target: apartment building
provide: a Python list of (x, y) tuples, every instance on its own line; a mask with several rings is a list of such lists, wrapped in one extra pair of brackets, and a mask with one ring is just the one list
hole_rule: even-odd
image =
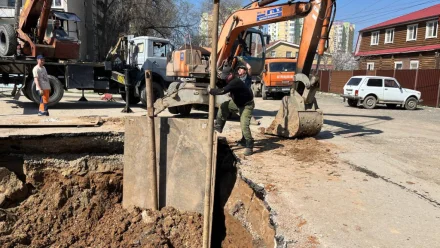
[(355, 25), (348, 22), (339, 21), (335, 21), (330, 31), (329, 38), (329, 52), (332, 53), (338, 52), (351, 53), (353, 52), (353, 43), (354, 37)]

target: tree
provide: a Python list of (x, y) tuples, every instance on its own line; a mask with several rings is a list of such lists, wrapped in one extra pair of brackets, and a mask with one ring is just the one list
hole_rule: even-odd
[[(213, 8), (212, 0), (205, 0), (202, 3), (200, 20), (199, 33), (200, 38), (202, 46), (211, 46), (211, 40), (213, 27), (212, 20), (212, 6)], [(219, 33), (231, 14), (238, 10), (242, 8), (244, 4), (244, 0), (222, 0), (219, 7)]]
[(98, 30), (99, 58), (103, 59), (111, 46), (115, 44), (120, 34), (128, 34), (138, 36), (153, 36), (165, 38), (172, 40), (176, 44), (182, 44), (185, 37), (189, 34), (196, 34), (196, 30), (199, 20), (194, 7), (188, 0), (179, 0), (175, 1), (167, 0), (100, 0), (97, 4), (99, 13), (98, 17)]
[(339, 51), (337, 52), (332, 53), (332, 58), (333, 70), (356, 70), (358, 67), (358, 62), (354, 55), (350, 53), (347, 53)]

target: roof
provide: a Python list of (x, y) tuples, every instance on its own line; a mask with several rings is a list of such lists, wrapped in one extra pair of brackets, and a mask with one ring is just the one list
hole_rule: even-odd
[(440, 16), (440, 4), (439, 4), (426, 8), (392, 19), (360, 30), (360, 32), (377, 29), (384, 27), (391, 26), (396, 26), (394, 25), (405, 23), (422, 19), (427, 19), (427, 18)]
[[(266, 47), (266, 51), (267, 51), (280, 44), (282, 44), (293, 47), (299, 49), (300, 47), (300, 45), (286, 41), (282, 40), (278, 40), (276, 41), (270, 42)], [(330, 56), (331, 55), (327, 52), (324, 52), (324, 55)]]
[(291, 47), (299, 48), (299, 46), (300, 45), (289, 42), (281, 40), (276, 40), (278, 41), (270, 42), (266, 47), (267, 50), (280, 44), (284, 44), (288, 46), (293, 46)]
[(431, 45), (412, 47), (407, 47), (390, 49), (386, 49), (370, 51), (358, 52), (354, 55), (358, 56), (362, 56), (381, 55), (387, 54), (406, 53), (419, 52), (426, 51), (430, 51), (440, 49), (440, 44), (433, 44), (435, 45)]

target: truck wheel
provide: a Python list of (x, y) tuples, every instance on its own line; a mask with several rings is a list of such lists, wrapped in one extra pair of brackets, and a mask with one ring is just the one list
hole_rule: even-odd
[(252, 85), (252, 89), (254, 97), (261, 97), (261, 84), (259, 83), (255, 83)]
[(178, 106), (177, 108), (180, 115), (184, 116), (188, 116), (190, 113), (192, 109), (192, 105), (190, 104), (188, 105)]
[(410, 110), (415, 110), (417, 107), (417, 99), (415, 97), (411, 97), (409, 98), (408, 98), (405, 104), (405, 109)]
[[(153, 90), (153, 97), (154, 95), (153, 104), (157, 99), (165, 97), (164, 96), (164, 92), (163, 88), (159, 83), (153, 82), (153, 86), (152, 84)], [(140, 97), (143, 105), (146, 106), (146, 90), (145, 85), (144, 83), (141, 87), (141, 95)]]
[(363, 100), (363, 104), (364, 108), (369, 109), (374, 109), (376, 105), (377, 101), (376, 97), (375, 97), (371, 95), (369, 96), (368, 96)]
[(266, 87), (264, 83), (262, 86), (262, 91), (261, 92), (262, 98), (263, 100), (267, 100)]
[(17, 48), (17, 43), (16, 32), (12, 24), (4, 24), (4, 25), (0, 25), (0, 56), (10, 56), (14, 54)]
[[(137, 104), (141, 101), (140, 97), (134, 95), (134, 90), (136, 89), (132, 88), (134, 89), (130, 89), (130, 97), (129, 102), (130, 100), (129, 104), (132, 105)], [(122, 98), (125, 103), (126, 101), (126, 93), (121, 93), (121, 98)]]
[[(48, 77), (51, 88), (49, 100), (48, 107), (51, 107), (57, 104), (62, 98), (64, 94), (64, 89), (62, 83), (55, 77), (51, 75), (48, 75)], [(32, 81), (32, 85), (30, 94), (29, 94), (34, 102), (38, 104), (40, 103), (40, 96), (37, 92), (35, 83), (36, 82)]]
[(358, 101), (356, 100), (354, 100), (348, 99), (347, 102), (349, 106), (353, 107), (357, 107), (357, 105)]

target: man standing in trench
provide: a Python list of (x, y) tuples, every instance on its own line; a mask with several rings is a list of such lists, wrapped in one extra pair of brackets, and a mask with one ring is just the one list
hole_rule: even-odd
[(49, 101), (49, 96), (51, 88), (50, 85), (47, 72), (44, 66), (44, 59), (43, 55), (38, 55), (37, 58), (37, 64), (33, 69), (33, 75), (36, 87), (36, 89), (40, 96), (40, 102), (38, 116), (49, 116), (48, 107), (47, 105)]
[(220, 108), (218, 112), (214, 129), (221, 134), (228, 118), (232, 112), (239, 112), (240, 116), (240, 122), (243, 138), (240, 142), (245, 146), (245, 150), (244, 155), (247, 156), (252, 155), (254, 142), (250, 129), (250, 124), (252, 116), (252, 112), (255, 106), (253, 98), (253, 94), (251, 89), (238, 77), (234, 77), (234, 75), (230, 74), (227, 80), (227, 84), (224, 88), (218, 89), (210, 89), (208, 86), (208, 92), (212, 95), (221, 95), (229, 93), (231, 94), (232, 100), (227, 101), (221, 104)]

